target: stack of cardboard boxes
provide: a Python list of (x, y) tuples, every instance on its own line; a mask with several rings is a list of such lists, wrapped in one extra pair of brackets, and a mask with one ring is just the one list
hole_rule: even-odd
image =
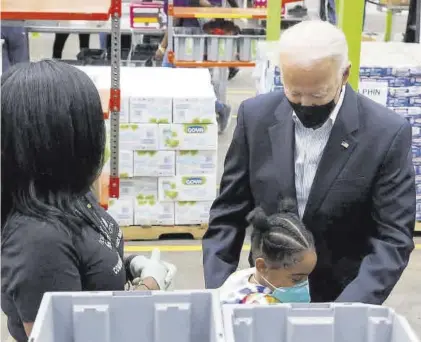
[[(217, 146), (218, 132), (215, 110), (215, 95), (208, 70), (193, 69), (147, 68), (121, 68), (121, 108), (119, 142), (120, 198), (109, 200), (109, 212), (121, 226), (170, 225), (190, 225), (208, 223), (210, 205), (216, 196)], [(109, 68), (96, 82), (97, 86), (102, 89), (109, 87)], [(104, 167), (103, 173), (109, 172), (109, 159)], [(108, 122), (108, 134), (110, 130)]]

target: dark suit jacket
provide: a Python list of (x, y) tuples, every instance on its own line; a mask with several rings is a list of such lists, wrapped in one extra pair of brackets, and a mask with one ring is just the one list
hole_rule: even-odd
[[(355, 92), (347, 85), (344, 101), (336, 120), (316, 173), (303, 218), (305, 225), (314, 234), (319, 263), (310, 277), (311, 299), (316, 302), (360, 302), (378, 304), (383, 303), (399, 279), (408, 262), (410, 254), (414, 247), (413, 238), (416, 206), (414, 172), (411, 149), (411, 126), (403, 117)], [(295, 198), (294, 143), (294, 127), (291, 107), (282, 92), (274, 92), (243, 101), (239, 109), (238, 120), (233, 139), (226, 157), (220, 192), (211, 209), (209, 228), (203, 240), (205, 282), (207, 288), (218, 288), (237, 267), (246, 231), (246, 215), (256, 206), (262, 206), (268, 214), (276, 213), (280, 198)]]

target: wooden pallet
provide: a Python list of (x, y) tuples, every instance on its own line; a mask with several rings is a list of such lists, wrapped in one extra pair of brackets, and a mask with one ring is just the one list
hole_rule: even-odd
[(202, 225), (195, 225), (173, 226), (130, 226), (122, 227), (123, 235), (125, 241), (144, 240), (157, 240), (164, 235), (185, 234), (191, 235), (195, 239), (202, 239), (207, 229), (207, 223)]

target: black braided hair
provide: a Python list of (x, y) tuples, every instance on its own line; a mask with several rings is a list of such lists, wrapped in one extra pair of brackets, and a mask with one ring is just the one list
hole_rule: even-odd
[(287, 199), (281, 201), (278, 213), (270, 216), (267, 216), (263, 209), (259, 207), (255, 208), (248, 216), (247, 218), (252, 228), (251, 242), (253, 259), (262, 258), (271, 266), (276, 267), (287, 267), (296, 263), (299, 254), (308, 250), (314, 249), (314, 239), (312, 233), (306, 229), (300, 219), (295, 213), (296, 206), (294, 201)]

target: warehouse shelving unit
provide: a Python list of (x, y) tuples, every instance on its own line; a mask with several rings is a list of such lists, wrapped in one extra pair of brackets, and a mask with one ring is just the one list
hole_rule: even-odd
[(119, 198), (119, 152), (119, 126), (120, 104), (120, 51), (121, 41), (120, 30), (121, 6), (121, 0), (91, 0), (87, 2), (84, 0), (74, 0), (70, 1), (64, 0), (1, 0), (1, 14), (2, 24), (21, 21), (23, 25), (25, 21), (46, 20), (57, 21), (74, 20), (97, 21), (106, 21), (111, 17), (111, 86), (108, 107), (105, 114), (106, 118), (110, 117), (111, 129), (110, 143), (111, 147), (110, 197)]
[(173, 38), (174, 18), (179, 19), (186, 19), (190, 18), (201, 19), (252, 19), (257, 20), (266, 18), (266, 9), (248, 8), (208, 8), (186, 7), (173, 7), (173, 0), (170, 0), (168, 7), (168, 58), (171, 63), (178, 67), (195, 67), (216, 68), (220, 67), (224, 68), (231, 67), (251, 67), (255, 66), (255, 62), (233, 61), (179, 61), (175, 60)]
[(168, 10), (168, 23), (169, 59), (175, 66), (186, 67), (204, 67), (208, 68), (221, 67), (252, 67), (256, 64), (252, 61), (199, 61), (201, 62), (179, 61), (175, 60), (174, 56), (173, 33), (173, 26), (174, 18), (183, 19), (193, 18), (198, 19), (238, 19), (259, 20), (266, 19), (267, 39), (272, 40), (278, 39), (280, 34), (281, 12), (281, 2), (278, 0), (269, 0), (267, 8), (208, 8), (186, 7), (174, 7), (173, 0), (170, 0)]
[(269, 0), (266, 8), (226, 8), (222, 7), (210, 8), (186, 7), (177, 7), (173, 5), (173, 0), (169, 0), (168, 9), (168, 58), (170, 62), (177, 67), (198, 67), (218, 70), (219, 98), (222, 102), (225, 102), (226, 84), (228, 77), (228, 68), (233, 67), (255, 67), (255, 61), (190, 61), (176, 60), (175, 58), (173, 37), (174, 19), (229, 19), (233, 20), (238, 19), (259, 20), (266, 19), (267, 40), (275, 40), (279, 38), (281, 26), (281, 1), (277, 0)]

